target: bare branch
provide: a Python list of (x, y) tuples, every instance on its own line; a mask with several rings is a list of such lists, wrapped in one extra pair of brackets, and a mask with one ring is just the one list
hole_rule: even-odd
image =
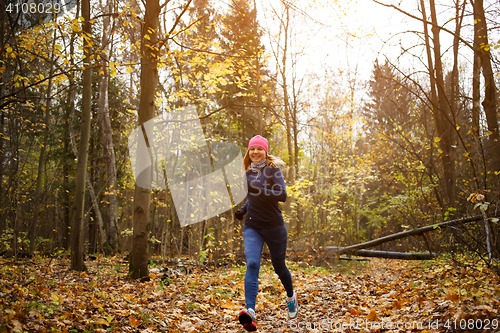
[(474, 50), (473, 46), (468, 42), (461, 37), (456, 35), (453, 31), (450, 30), (426, 20), (418, 17), (407, 12), (397, 7), (398, 6), (383, 3), (376, 0), (371, 0), (378, 4), (387, 7), (392, 8), (404, 14), (405, 15), (414, 19), (422, 22), (426, 24), (429, 24), (438, 28), (439, 29), (444, 31), (456, 37), (463, 43), (472, 50)]

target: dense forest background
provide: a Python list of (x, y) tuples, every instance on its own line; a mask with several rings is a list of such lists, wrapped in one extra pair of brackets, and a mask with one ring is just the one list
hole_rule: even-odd
[[(206, 0), (138, 1), (82, 0), (66, 6), (60, 15), (15, 11), (15, 1), (2, 0), (0, 23), (0, 253), (55, 253), (71, 249), (76, 261), (82, 253), (132, 251), (131, 273), (138, 277), (145, 274), (139, 266), (152, 255), (167, 257), (189, 256), (199, 262), (215, 263), (242, 253), (242, 223), (232, 216), (241, 203), (226, 213), (181, 229), (169, 190), (141, 190), (135, 184), (128, 154), (128, 134), (148, 120), (189, 104), (197, 109), (207, 140), (237, 143), (245, 153), (249, 138), (259, 133), (270, 141), (270, 153), (283, 158), (287, 164), (284, 170), (289, 198), (282, 208), (289, 235), (290, 255), (302, 258), (317, 255), (326, 246), (347, 246), (412, 228), (479, 214), (481, 220), (382, 245), (382, 249), (406, 251), (471, 252), (498, 266), (500, 248), (497, 212), (500, 186), (499, 87), (500, 3), (487, 0), (462, 1), (414, 0), (402, 7), (392, 1), (374, 2), (392, 16), (413, 22), (409, 27), (386, 36), (345, 29), (335, 32), (349, 54), (351, 42), (379, 38), (384, 45), (377, 57), (358, 60), (370, 63), (371, 73), (364, 75), (352, 61), (346, 68), (333, 61), (304, 66), (300, 59), (313, 52), (303, 32), (329, 28), (309, 13), (321, 12), (333, 21), (348, 20), (350, 1), (323, 4), (319, 2), (234, 0), (226, 2)], [(73, 269), (81, 269), (85, 264), (74, 262)]]

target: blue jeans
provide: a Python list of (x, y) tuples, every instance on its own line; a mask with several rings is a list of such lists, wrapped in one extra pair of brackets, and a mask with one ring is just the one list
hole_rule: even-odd
[(245, 294), (246, 306), (255, 310), (258, 288), (258, 279), (262, 250), (265, 241), (270, 251), (272, 264), (275, 271), (279, 277), (286, 291), (288, 297), (293, 296), (293, 288), (291, 275), (285, 264), (285, 260), (287, 243), (287, 231), (285, 225), (265, 230), (258, 230), (245, 225), (243, 231), (244, 245), (247, 267), (245, 278)]

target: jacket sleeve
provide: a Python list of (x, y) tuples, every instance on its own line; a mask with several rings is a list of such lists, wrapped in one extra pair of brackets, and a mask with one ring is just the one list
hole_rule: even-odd
[(286, 186), (283, 178), (282, 173), (279, 167), (272, 169), (270, 177), (272, 179), (272, 183), (271, 188), (263, 188), (261, 195), (266, 195), (264, 196), (270, 197), (278, 201), (285, 202), (287, 198)]
[(247, 211), (248, 199), (240, 209), (243, 210), (246, 215)]

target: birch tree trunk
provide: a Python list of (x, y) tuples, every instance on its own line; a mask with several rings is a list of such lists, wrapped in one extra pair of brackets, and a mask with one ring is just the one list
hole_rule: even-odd
[(107, 181), (105, 194), (109, 203), (107, 206), (107, 218), (106, 220), (107, 242), (113, 250), (117, 248), (118, 234), (117, 220), (118, 216), (117, 180), (116, 171), (116, 162), (112, 134), (112, 128), (109, 113), (108, 91), (109, 79), (109, 74), (106, 68), (111, 54), (110, 37), (112, 27), (110, 17), (113, 10), (111, 0), (106, 0), (106, 4), (103, 10), (105, 15), (103, 18), (103, 30), (101, 52), (101, 73), (99, 79), (99, 117), (101, 134), (106, 171)]

